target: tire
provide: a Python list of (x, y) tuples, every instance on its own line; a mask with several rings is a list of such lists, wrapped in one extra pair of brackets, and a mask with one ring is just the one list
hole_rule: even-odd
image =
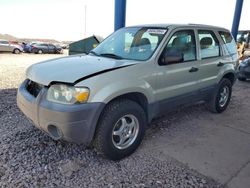
[(43, 52), (40, 48), (37, 52), (39, 54), (43, 54)]
[(95, 136), (94, 145), (98, 152), (99, 152), (104, 156), (109, 159), (114, 160), (119, 160), (133, 153), (137, 149), (141, 142), (145, 133), (146, 125), (147, 123), (145, 113), (141, 106), (135, 102), (130, 100), (124, 99), (120, 99), (113, 101), (107, 105), (102, 114), (99, 120), (98, 125)]
[(13, 53), (16, 54), (20, 54), (22, 52), (20, 50), (16, 48), (16, 49), (13, 50)]
[(216, 113), (222, 113), (227, 107), (229, 103), (231, 98), (232, 88), (232, 84), (230, 80), (225, 78), (223, 78), (219, 83), (215, 91), (207, 102), (207, 105), (206, 105), (209, 111)]
[(246, 78), (244, 77), (238, 77), (238, 80), (241, 81), (246, 81)]

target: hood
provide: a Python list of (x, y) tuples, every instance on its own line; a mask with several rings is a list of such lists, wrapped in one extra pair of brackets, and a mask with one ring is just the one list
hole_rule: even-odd
[(26, 74), (27, 78), (40, 84), (48, 86), (52, 82), (59, 82), (70, 83), (74, 84), (75, 82), (90, 76), (93, 75), (93, 76), (110, 70), (134, 64), (135, 62), (131, 60), (117, 60), (109, 58), (93, 56), (89, 55), (79, 55), (75, 56), (71, 56), (50, 60), (35, 64), (31, 66), (27, 69)]

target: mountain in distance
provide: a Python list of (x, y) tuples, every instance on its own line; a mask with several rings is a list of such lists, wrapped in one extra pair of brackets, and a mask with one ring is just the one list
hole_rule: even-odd
[(8, 40), (11, 41), (15, 41), (19, 39), (11, 35), (7, 34), (0, 34), (0, 39)]
[(57, 43), (61, 43), (68, 44), (72, 42), (73, 41), (63, 41), (61, 42), (54, 39), (46, 39), (30, 38), (18, 38), (14, 36), (7, 34), (1, 34), (0, 32), (0, 39), (9, 40), (7, 41), (16, 42), (24, 42), (29, 43), (27, 42), (37, 41), (49, 43), (53, 43), (53, 44)]

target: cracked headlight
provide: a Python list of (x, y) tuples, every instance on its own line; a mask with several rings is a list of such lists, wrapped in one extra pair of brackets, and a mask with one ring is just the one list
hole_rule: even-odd
[(89, 89), (85, 87), (80, 87), (70, 86), (62, 84), (56, 84), (49, 87), (46, 98), (49, 101), (65, 104), (70, 104), (83, 103), (87, 102), (89, 95)]

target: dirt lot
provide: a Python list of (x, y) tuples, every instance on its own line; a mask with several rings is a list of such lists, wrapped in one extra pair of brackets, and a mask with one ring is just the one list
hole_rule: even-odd
[(220, 115), (211, 113), (206, 110), (203, 104), (181, 109), (157, 120), (152, 123), (139, 149), (131, 156), (118, 162), (108, 161), (97, 154), (93, 149), (73, 144), (53, 140), (33, 126), (23, 115), (16, 106), (16, 89), (25, 77), (25, 69), (33, 63), (47, 59), (63, 56), (64, 55), (45, 55), (23, 54), (19, 55), (9, 54), (0, 54), (0, 187), (127, 187), (226, 187), (237, 188), (250, 187), (250, 127), (248, 119), (250, 108), (250, 82), (239, 83), (235, 84), (231, 103), (227, 111)]

